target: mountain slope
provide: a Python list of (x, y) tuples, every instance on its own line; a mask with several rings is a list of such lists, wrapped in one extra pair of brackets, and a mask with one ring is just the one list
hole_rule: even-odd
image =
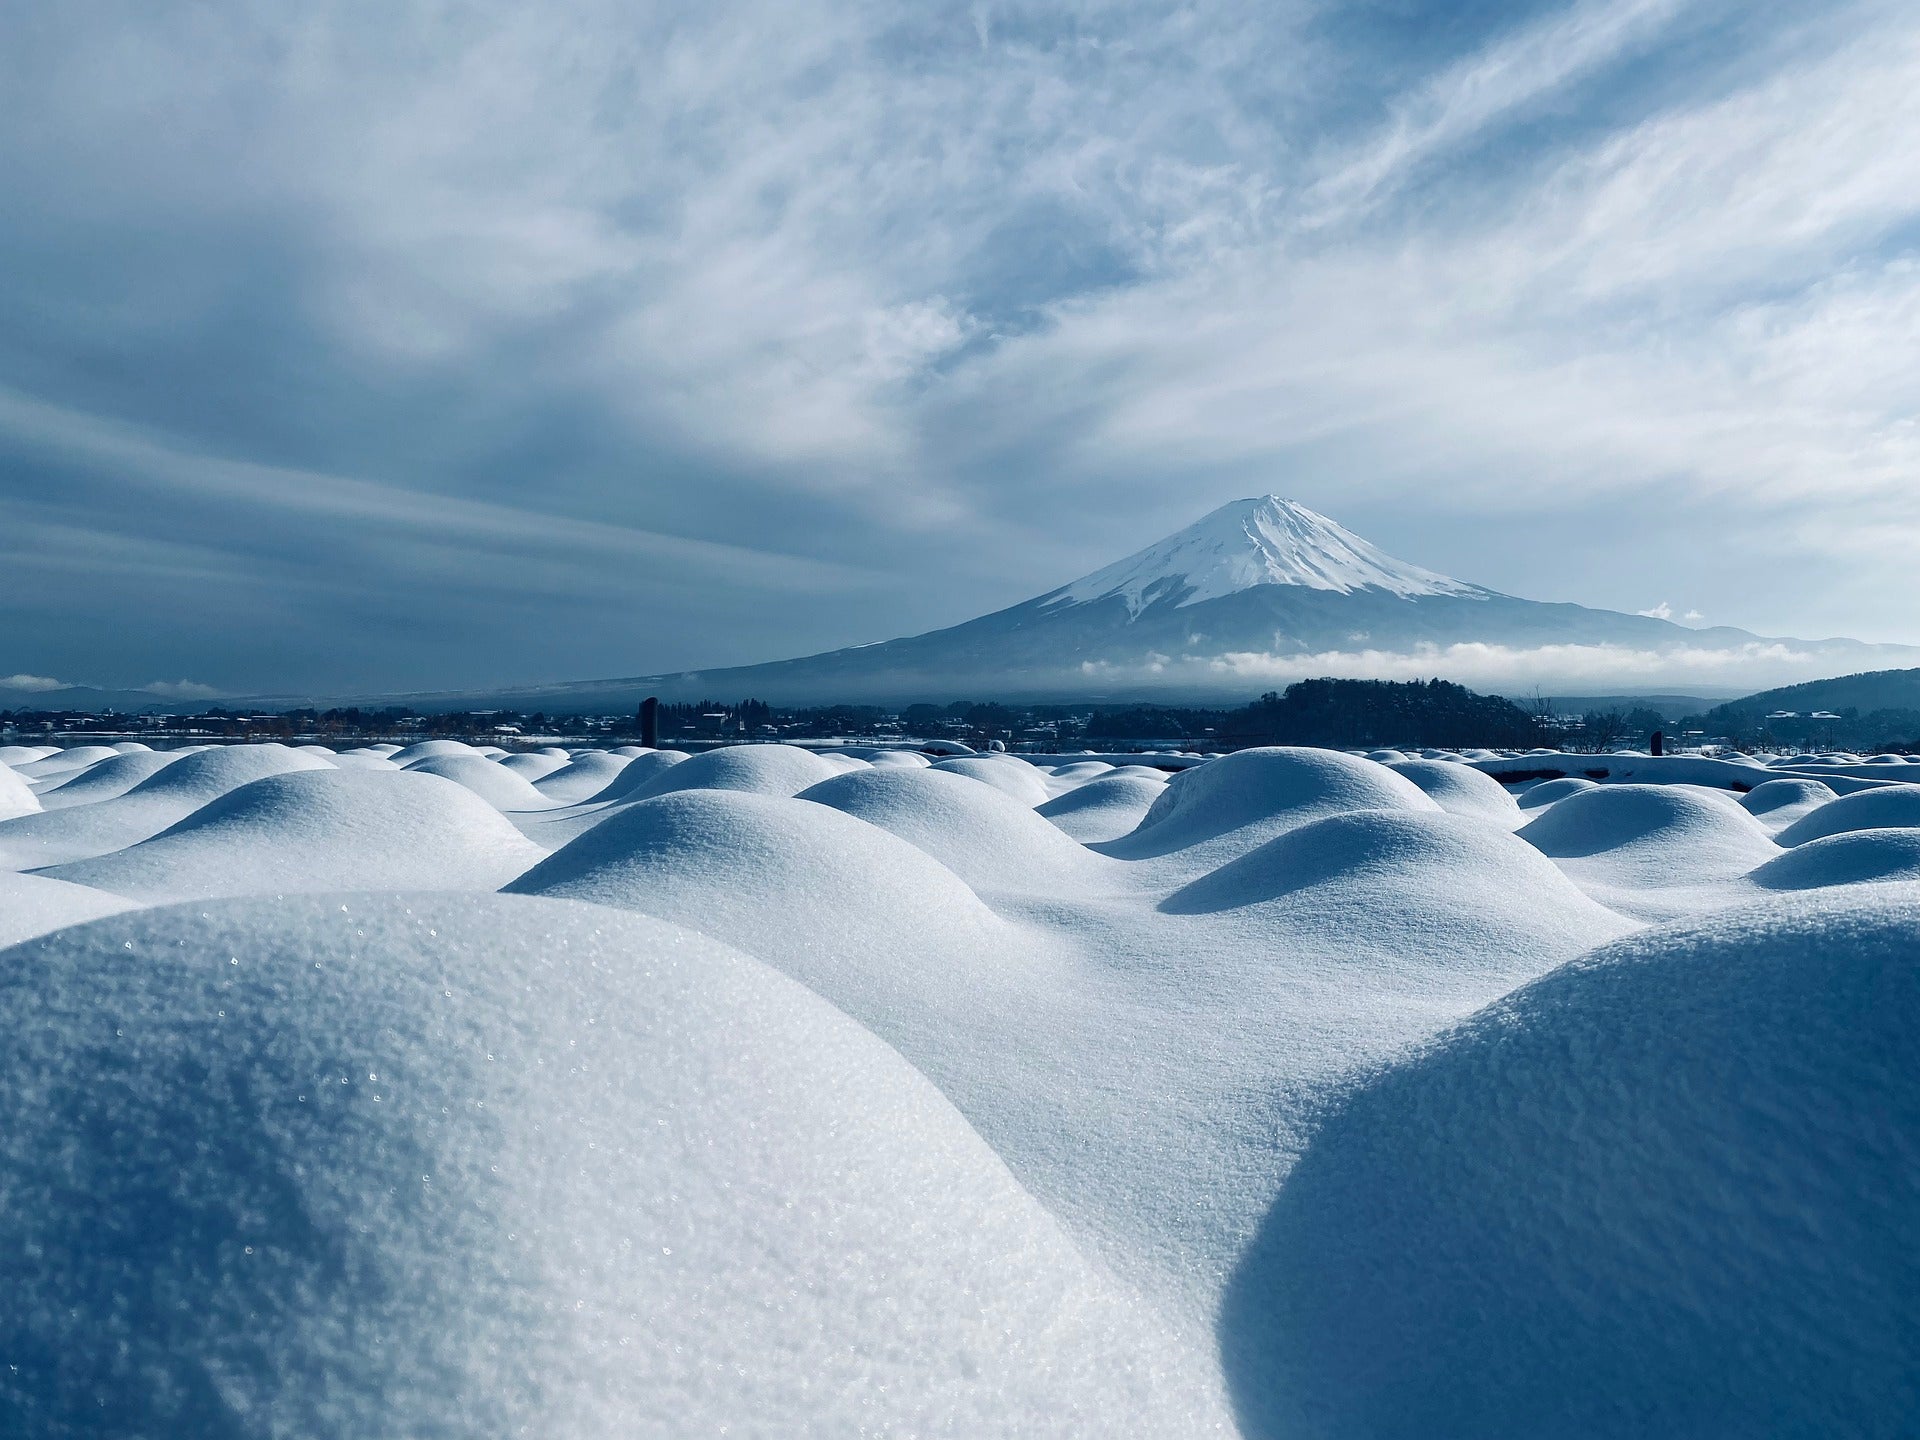
[(398, 697), (423, 708), (479, 704), (561, 713), (628, 710), (647, 694), (675, 700), (758, 698), (779, 704), (963, 699), (1232, 701), (1309, 676), (1400, 679), (1438, 677), (1510, 692), (1759, 687), (1888, 664), (1920, 664), (1920, 648), (1774, 639), (1731, 628), (1694, 629), (1646, 616), (1513, 597), (1398, 560), (1316, 511), (1267, 495), (1225, 505), (1180, 532), (1091, 574), (1017, 605), (946, 629), (776, 663), (501, 691), (486, 695)]
[(1039, 599), (1045, 607), (1090, 603), (1117, 595), (1125, 601), (1131, 617), (1170, 599), (1176, 608), (1223, 598), (1260, 585), (1282, 585), (1347, 594), (1372, 588), (1400, 596), (1454, 595), (1485, 599), (1494, 593), (1394, 558), (1332, 520), (1295, 503), (1271, 496), (1225, 505), (1179, 533)]

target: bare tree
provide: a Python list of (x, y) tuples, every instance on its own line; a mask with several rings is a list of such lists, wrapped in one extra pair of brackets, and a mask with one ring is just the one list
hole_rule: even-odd
[(1627, 718), (1620, 710), (1588, 712), (1582, 720), (1583, 741), (1586, 747), (1596, 752), (1607, 750), (1619, 744), (1628, 734)]

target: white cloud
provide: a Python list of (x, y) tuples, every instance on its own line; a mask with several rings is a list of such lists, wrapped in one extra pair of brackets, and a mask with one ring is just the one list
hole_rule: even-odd
[(869, 577), (855, 567), (604, 522), (575, 519), (538, 508), (521, 508), (456, 496), (425, 493), (355, 477), (296, 470), (181, 450), (141, 428), (50, 405), (0, 385), (0, 426), (18, 443), (53, 449), (85, 464), (110, 469), (118, 480), (151, 486), (171, 495), (203, 497), (301, 518), (368, 526), (386, 534), (413, 534), (477, 554), (521, 554), (544, 549), (642, 562), (744, 586), (784, 591), (856, 587)]
[(0, 688), (31, 693), (36, 693), (68, 688), (68, 682), (50, 677), (21, 673), (0, 677)]
[(1696, 684), (1722, 677), (1733, 683), (1761, 686), (1805, 679), (1821, 671), (1818, 655), (1777, 642), (1760, 641), (1719, 648), (1685, 645), (1656, 649), (1607, 644), (1554, 644), (1527, 648), (1480, 642), (1420, 645), (1405, 651), (1370, 649), (1312, 652), (1231, 652), (1219, 655), (1147, 656), (1138, 665), (1091, 662), (1081, 665), (1083, 678), (1118, 684), (1137, 679), (1187, 681), (1219, 687), (1225, 681), (1255, 685), (1281, 685), (1308, 678), (1445, 679), (1482, 687), (1568, 687), (1662, 684)]
[(179, 699), (217, 699), (223, 692), (211, 686), (185, 679), (175, 681), (155, 681), (141, 687), (144, 691), (164, 698)]
[(1674, 614), (1673, 607), (1667, 602), (1663, 600), (1651, 608), (1639, 610), (1634, 612), (1640, 616), (1664, 620), (1671, 620)]
[(1443, 71), (1397, 105), (1386, 127), (1355, 154), (1343, 158), (1309, 190), (1307, 222), (1316, 225), (1350, 217), (1351, 210), (1374, 199), (1430, 157), (1469, 140), (1532, 103), (1647, 43), (1685, 8), (1686, 0), (1586, 0), (1570, 9), (1527, 26)]

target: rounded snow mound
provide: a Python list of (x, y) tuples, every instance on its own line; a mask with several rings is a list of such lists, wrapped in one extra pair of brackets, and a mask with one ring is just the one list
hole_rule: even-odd
[(1542, 782), (1532, 786), (1515, 798), (1517, 805), (1525, 811), (1556, 803), (1571, 796), (1599, 788), (1596, 782), (1582, 777), (1564, 777)]
[(123, 754), (84, 768), (41, 791), (41, 805), (50, 809), (114, 798), (125, 793), (180, 758), (174, 753), (145, 751)]
[(838, 810), (886, 830), (924, 851), (977, 890), (1046, 890), (1100, 883), (1108, 877), (1112, 863), (1081, 846), (1032, 809), (989, 784), (935, 767), (924, 769), (871, 769), (830, 779), (801, 792), (798, 798)]
[(1449, 813), (1476, 817), (1513, 828), (1521, 823), (1522, 817), (1519, 805), (1497, 780), (1466, 763), (1420, 759), (1390, 762), (1388, 767), (1411, 782)]
[(1130, 858), (1168, 853), (1251, 826), (1263, 826), (1271, 835), (1333, 814), (1387, 809), (1435, 812), (1440, 806), (1410, 780), (1381, 764), (1340, 752), (1302, 747), (1268, 747), (1239, 751), (1174, 774), (1136, 832), (1106, 847), (1110, 853)]
[(1777, 838), (1781, 845), (1790, 847), (1827, 836), (1854, 830), (1920, 827), (1920, 785), (1900, 783), (1882, 786), (1841, 796), (1817, 808), (1782, 831)]
[(1920, 891), (1790, 900), (1625, 939), (1543, 977), (1359, 1089), (1330, 1116), (1287, 1182), (1228, 1294), (1221, 1330), (1241, 1412), (1259, 1433), (1367, 1437), (1530, 1437), (1544, 1435), (1896, 1435), (1911, 1427), (1920, 1359), (1913, 1298), (1920, 1290), (1913, 1198), (1920, 1190), (1920, 1083), (1910, 1059), (1920, 1016)]
[(1826, 784), (1817, 780), (1797, 778), (1784, 778), (1763, 782), (1739, 798), (1739, 802), (1748, 812), (1757, 816), (1769, 815), (1785, 807), (1809, 808), (1836, 799), (1836, 793)]
[(1190, 883), (1163, 902), (1161, 909), (1176, 913), (1209, 913), (1273, 900), (1338, 880), (1392, 882), (1408, 876), (1421, 886), (1434, 876), (1452, 876), (1452, 883), (1466, 886), (1490, 878), (1551, 894), (1565, 892), (1583, 905), (1591, 904), (1539, 851), (1480, 821), (1439, 812), (1371, 811), (1331, 816), (1287, 832)]
[(228, 746), (178, 753), (181, 757), (118, 796), (31, 814), (0, 824), (0, 869), (38, 869), (101, 856), (147, 840), (222, 795), (251, 781), (276, 774), (335, 770), (329, 763), (278, 744)]
[(122, 912), (133, 907), (127, 899), (47, 876), (0, 872), (0, 948), (75, 924)]
[(637, 802), (571, 841), (507, 887), (511, 892), (574, 899), (638, 911), (685, 924), (779, 964), (799, 951), (815, 962), (799, 978), (811, 984), (849, 962), (867, 970), (869, 960), (910, 971), (934, 935), (944, 943), (1001, 929), (1001, 922), (953, 872), (898, 836), (833, 809), (791, 798), (697, 789)]
[(916, 751), (895, 749), (876, 749), (863, 755), (869, 765), (880, 768), (892, 767), (913, 769), (930, 768), (933, 762), (929, 757)]
[(512, 771), (530, 782), (534, 781), (563, 768), (568, 764), (567, 760), (540, 753), (518, 753), (509, 755), (497, 762), (502, 768)]
[(1444, 954), (1446, 965), (1458, 966), (1461, 953), (1505, 969), (1518, 953), (1533, 973), (1627, 930), (1628, 923), (1588, 898), (1546, 858), (1505, 830), (1473, 817), (1431, 812), (1377, 811), (1331, 816), (1287, 832), (1185, 886), (1161, 904), (1168, 914), (1209, 914), (1286, 900), (1295, 918), (1286, 931), (1297, 940), (1309, 932), (1365, 942), (1407, 964), (1429, 963)]
[(1748, 878), (1768, 889), (1801, 890), (1848, 884), (1889, 881), (1920, 881), (1920, 828), (1887, 828), (1848, 831), (1810, 840), (1753, 870)]
[(474, 747), (459, 741), (448, 739), (434, 739), (417, 742), (390, 752), (389, 758), (403, 768), (426, 758), (457, 756), (470, 756), (478, 753)]
[(1189, 1434), (1226, 1425), (1208, 1396), (1183, 1388), (1192, 1360), (1090, 1263), (945, 1099), (892, 1049), (800, 985), (713, 941), (648, 918), (529, 897), (335, 896), (180, 907), (105, 920), (16, 947), (0, 974), (0, 1165), (10, 1189), (0, 1235), (10, 1341), (0, 1398), (19, 1433), (359, 1437), (521, 1434), (577, 1440), (616, 1435)]
[(1794, 778), (1766, 781), (1739, 798), (1739, 803), (1759, 820), (1764, 829), (1776, 836), (1797, 822), (1835, 799), (1835, 792), (1826, 784), (1818, 780)]
[(41, 759), (24, 767), (25, 772), (37, 780), (65, 772), (83, 770), (88, 767), (114, 758), (121, 753), (108, 745), (83, 745), (53, 751)]
[(203, 804), (241, 786), (269, 776), (305, 771), (329, 771), (336, 768), (328, 761), (276, 743), (220, 746), (190, 753), (168, 765), (126, 792), (126, 800), (165, 800), (172, 803)]
[(788, 797), (841, 773), (839, 769), (804, 748), (775, 744), (753, 744), (725, 747), (690, 756), (662, 770), (627, 795), (638, 800), (687, 789), (729, 790)]
[(1079, 785), (1112, 773), (1115, 767), (1103, 761), (1078, 761), (1052, 767), (1047, 773), (1052, 785)]
[(1774, 853), (1771, 840), (1755, 820), (1732, 799), (1689, 786), (1619, 784), (1597, 787), (1568, 796), (1520, 829), (1519, 836), (1551, 858), (1576, 858), (1613, 851), (1645, 842), (1683, 845), (1690, 851), (1752, 850), (1755, 864)]
[(383, 754), (364, 749), (356, 749), (339, 752), (329, 752), (320, 747), (301, 747), (313, 754), (331, 755), (331, 763), (340, 768), (391, 771), (401, 769)]
[(8, 766), (0, 763), (0, 821), (38, 812), (42, 809), (42, 802), (27, 782)]
[(478, 754), (429, 756), (406, 767), (405, 773), (430, 775), (451, 781), (477, 796), (498, 811), (535, 811), (553, 808), (557, 802), (532, 784), (522, 775)]
[(569, 764), (533, 781), (534, 786), (548, 802), (569, 805), (599, 798), (620, 778), (630, 762), (630, 757), (589, 750), (578, 756)]
[(1007, 757), (966, 756), (941, 761), (930, 767), (937, 770), (964, 775), (990, 785), (1031, 808), (1044, 804), (1052, 796), (1040, 772), (1024, 761)]
[(1036, 809), (1038, 813), (1075, 840), (1085, 845), (1113, 840), (1134, 831), (1166, 787), (1161, 779), (1130, 775), (1107, 774), (1083, 782)]
[(327, 770), (271, 776), (237, 788), (152, 838), (111, 854), (58, 867), (54, 876), (135, 899), (156, 900), (369, 888), (492, 890), (521, 873), (544, 854), (486, 802), (452, 781), (415, 771)]
[(690, 758), (686, 752), (671, 750), (643, 751), (628, 762), (598, 793), (591, 797), (592, 802), (604, 802), (631, 797), (666, 770)]

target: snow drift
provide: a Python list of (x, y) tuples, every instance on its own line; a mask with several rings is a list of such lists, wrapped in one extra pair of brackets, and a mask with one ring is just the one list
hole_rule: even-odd
[(1387, 1069), (1332, 1113), (1291, 1178), (1237, 1276), (1222, 1323), (1243, 1418), (1256, 1433), (1383, 1437), (1692, 1434), (1896, 1435), (1920, 1405), (1920, 1212), (1909, 1201), (1920, 1185), (1920, 1092), (1909, 1059), (1920, 1012), (1920, 891), (1892, 897), (1762, 906), (1743, 916), (1626, 939), (1534, 982), (1427, 1051)]
[(8, 1289), (0, 1410), (29, 1433), (416, 1435), (476, 1433), (1502, 1435), (1902, 1433), (1915, 1409), (1914, 1095), (1905, 1059), (1920, 931), (1920, 812), (1908, 762), (1828, 756), (1726, 758), (1263, 749), (1227, 756), (935, 756), (867, 747), (527, 752), (430, 741), (419, 746), (10, 749), (0, 782), (22, 810), (0, 827), (0, 1205), (0, 1280)]
[(50, 869), (52, 876), (136, 899), (159, 900), (385, 887), (409, 889), (494, 890), (539, 860), (542, 852), (466, 788), (418, 769), (391, 773), (331, 769), (271, 776), (232, 790), (159, 835), (117, 853)]
[(1080, 1254), (938, 1092), (884, 1045), (821, 1000), (741, 954), (665, 923), (530, 898), (327, 897), (162, 910), (71, 929), (12, 951), (0, 973), (0, 1105), (15, 1118), (0, 1135), (8, 1204), (0, 1212), (0, 1278), (8, 1295), (0, 1402), (21, 1432), (248, 1436), (742, 1434), (1071, 1432), (1160, 1436), (1208, 1431), (1222, 1419), (1150, 1315)]

